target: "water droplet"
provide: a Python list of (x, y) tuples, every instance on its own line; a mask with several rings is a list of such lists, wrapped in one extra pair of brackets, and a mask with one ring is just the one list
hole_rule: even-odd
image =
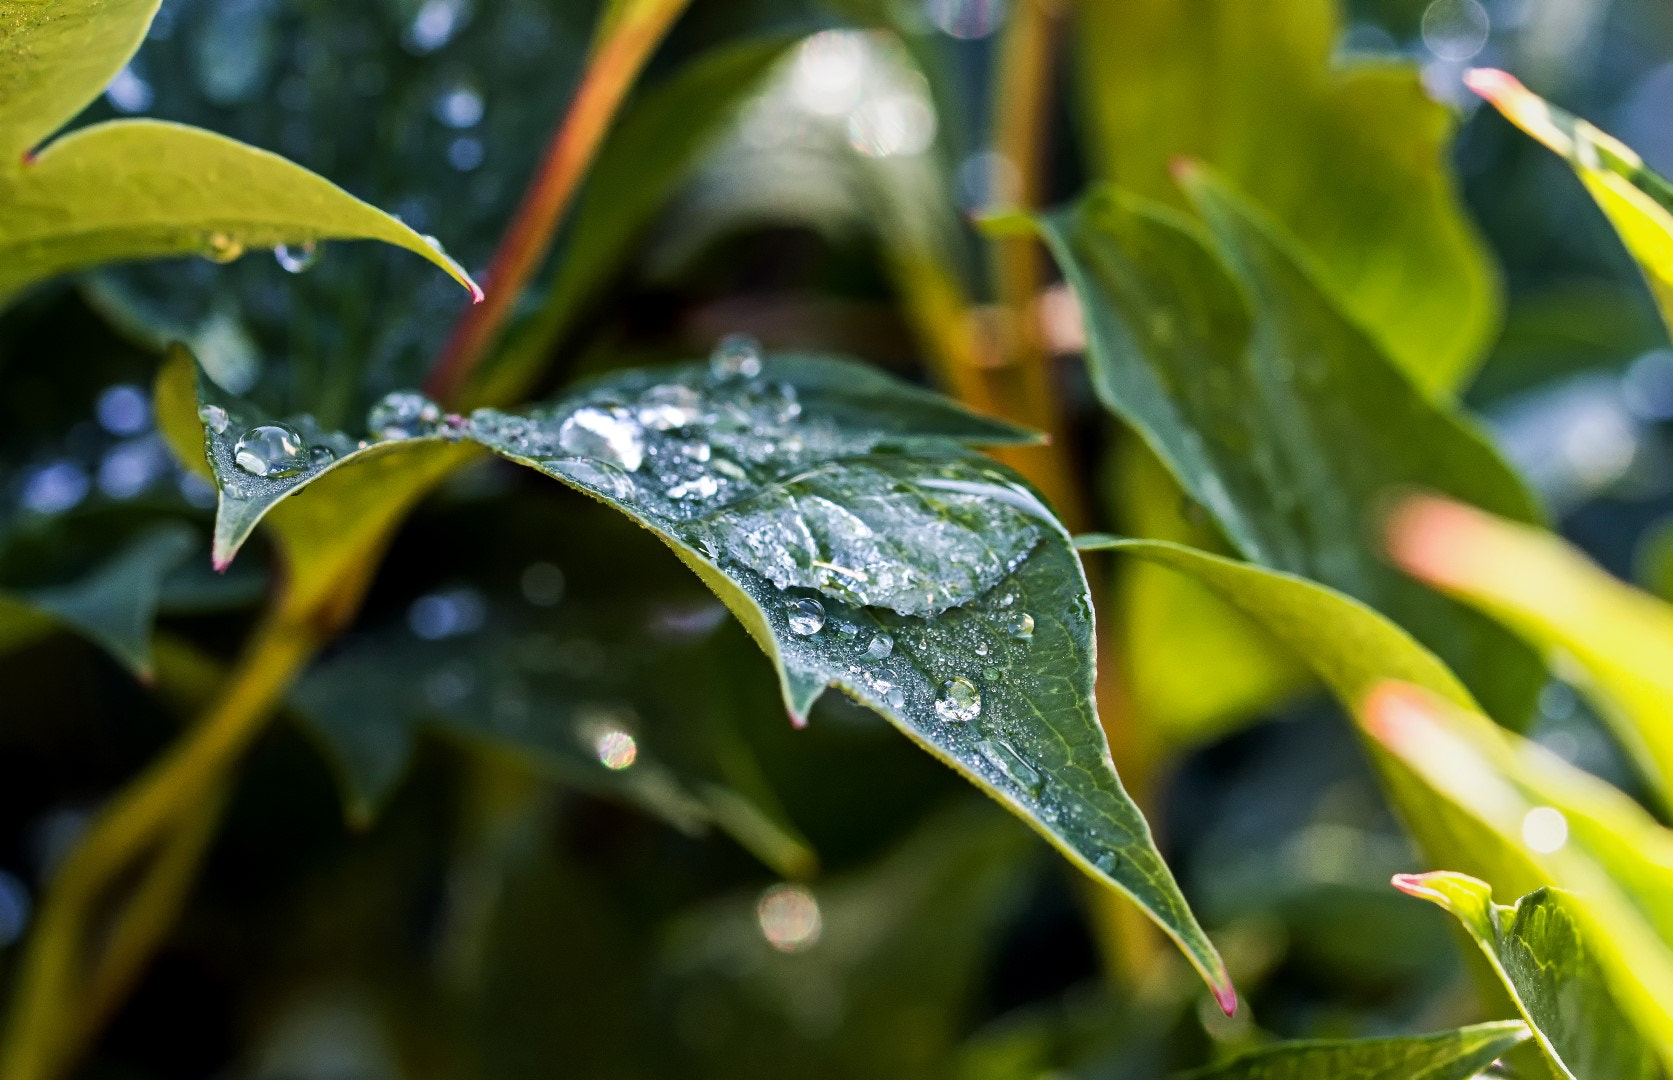
[(619, 729), (609, 729), (599, 733), (594, 740), (594, 749), (600, 763), (614, 771), (624, 770), (633, 764), (637, 756), (637, 744), (633, 736)]
[(1035, 620), (1029, 613), (1019, 611), (1008, 613), (1003, 622), (1005, 632), (1019, 641), (1030, 641), (1033, 636), (1035, 625)]
[(293, 476), (305, 471), (308, 465), (308, 455), (301, 435), (292, 427), (282, 424), (265, 424), (249, 429), (238, 440), (233, 450), (235, 464), (246, 472), (259, 477), (276, 478)]
[(712, 475), (704, 474), (690, 480), (679, 483), (668, 488), (666, 494), (670, 499), (707, 499), (712, 497), (719, 491), (719, 481)]
[(761, 933), (771, 947), (782, 952), (797, 952), (816, 944), (822, 929), (822, 918), (818, 902), (806, 888), (791, 884), (779, 884), (768, 888), (758, 900), (757, 917)]
[(558, 434), (558, 445), (569, 454), (602, 460), (631, 472), (640, 469), (644, 456), (643, 429), (627, 410), (618, 406), (583, 406), (563, 421)]
[(370, 434), (379, 439), (400, 439), (416, 437), (432, 433), (442, 417), (441, 408), (421, 394), (411, 391), (396, 391), (387, 394), (371, 407), (367, 416), (367, 427)]
[(781, 424), (788, 423), (798, 417), (802, 411), (795, 388), (788, 384), (778, 384), (768, 390), (764, 396), (764, 403), (775, 421)]
[(934, 703), (935, 712), (943, 721), (965, 722), (976, 718), (982, 711), (982, 695), (973, 683), (962, 677), (955, 677), (943, 682), (941, 694)]
[(217, 231), (210, 234), (206, 239), (205, 257), (214, 262), (222, 264), (230, 263), (241, 257), (246, 247), (242, 242), (229, 234)]
[(693, 423), (698, 417), (702, 399), (695, 390), (682, 384), (674, 383), (655, 386), (644, 392), (637, 403), (637, 416), (640, 423), (653, 430), (664, 431), (683, 428)]
[(1106, 874), (1112, 874), (1120, 863), (1120, 856), (1110, 851), (1103, 851), (1098, 854), (1093, 861), (1097, 869)]
[(319, 248), (315, 241), (306, 241), (300, 244), (295, 245), (281, 244), (274, 249), (275, 260), (285, 271), (294, 274), (302, 273), (313, 267), (319, 258)]
[(787, 606), (787, 617), (790, 630), (798, 635), (807, 636), (818, 633), (825, 625), (825, 613), (823, 605), (817, 599), (807, 598), (799, 598), (791, 601)]
[(1031, 793), (1037, 792), (1042, 785), (1042, 776), (1011, 746), (1002, 740), (982, 739), (975, 744), (977, 751), (992, 765), (1013, 781)]
[(213, 434), (223, 434), (230, 425), (230, 417), (226, 410), (220, 406), (209, 404), (199, 406), (198, 415), (200, 420)]
[(334, 450), (327, 446), (321, 445), (315, 445), (309, 449), (309, 460), (312, 467), (322, 468), (331, 464), (336, 460), (337, 456)]
[(761, 373), (763, 365), (760, 344), (752, 337), (741, 334), (731, 334), (722, 339), (711, 354), (709, 362), (711, 374), (717, 379), (725, 381), (757, 378)]
[(881, 660), (891, 655), (893, 651), (893, 640), (890, 635), (881, 631), (877, 631), (866, 644), (865, 653), (869, 658)]

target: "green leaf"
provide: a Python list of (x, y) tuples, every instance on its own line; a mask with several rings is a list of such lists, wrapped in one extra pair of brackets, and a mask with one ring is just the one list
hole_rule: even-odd
[(1520, 1022), (1493, 1022), (1426, 1035), (1368, 1039), (1282, 1042), (1245, 1053), (1224, 1063), (1188, 1074), (1188, 1080), (1468, 1080), (1529, 1037), (1528, 1027)]
[(147, 678), (151, 670), (151, 637), (165, 578), (183, 563), (198, 542), (191, 527), (178, 523), (156, 525), (136, 537), (115, 554), (70, 582), (49, 586), (0, 590), (0, 652), (26, 643), (48, 632), (54, 624), (70, 628), (98, 645), (137, 674)]
[(541, 772), (587, 792), (637, 805), (691, 835), (718, 825), (784, 876), (805, 878), (817, 864), (815, 855), (769, 799), (752, 799), (734, 784), (738, 771), (727, 769), (731, 717), (713, 706), (714, 695), (701, 693), (707, 673), (702, 652), (647, 643), (639, 613), (619, 604), (607, 610), (567, 603), (557, 614), (534, 618), (510, 604), (489, 602), (478, 631), (445, 640), (421, 640), (403, 625), (357, 638), (307, 673), (292, 691), (291, 701), (330, 753), (352, 822), (368, 825), (404, 776), (421, 729), (447, 735), (474, 745), (509, 752)]
[(1464, 382), (1481, 359), (1498, 319), (1497, 285), (1487, 255), (1467, 219), (1448, 168), (1453, 115), (1425, 92), (1415, 63), (1384, 61), (1332, 62), (1339, 32), (1335, 0), (1280, 0), (1254, 5), (1238, 0), (1133, 0), (1121, 3), (1092, 3), (1077, 7), (1080, 78), (1098, 175), (1143, 196), (1185, 206), (1168, 173), (1178, 157), (1209, 163), (1290, 233), (1323, 287), (1428, 397), (1444, 397)]
[(1664, 807), (1673, 806), (1673, 673), (1673, 608), (1613, 578), (1578, 551), (1550, 533), (1486, 515), (1457, 504), (1430, 498), (1408, 499), (1390, 521), (1389, 539), (1392, 557), (1413, 575), (1485, 611), (1536, 645), (1584, 687)]
[(1611, 998), (1609, 978), (1589, 949), (1582, 930), (1571, 913), (1569, 897), (1560, 890), (1542, 889), (1521, 898), (1514, 908), (1493, 904), (1491, 886), (1462, 874), (1439, 872), (1396, 877), (1395, 883), (1402, 891), (1432, 901), (1452, 913), (1473, 937), (1514, 999), (1539, 1043), (1566, 1078), (1624, 1080), (1661, 1076), (1653, 1051), (1638, 1038)]
[(1480, 68), (1466, 74), (1467, 85), (1489, 101), (1513, 123), (1568, 161), (1639, 265), (1665, 323), (1673, 329), (1673, 185), (1646, 166), (1640, 156), (1629, 147), (1590, 124), (1555, 107), (1527, 90), (1517, 79), (1501, 71)]
[(1489, 620), (1416, 586), (1384, 562), (1371, 531), (1384, 499), (1404, 486), (1444, 490), (1518, 520), (1538, 516), (1530, 495), (1488, 442), (1464, 417), (1430, 400), (1336, 307), (1261, 214), (1201, 170), (1189, 170), (1183, 179), (1209, 226), (1211, 240), (1179, 214), (1108, 189), (1099, 189), (1068, 209), (1041, 218), (1040, 227), (1083, 306), (1094, 385), (1104, 403), (1136, 429), (1188, 492), (1211, 514), (1235, 549), (1254, 561), (1330, 584), (1383, 610), (1448, 660), (1496, 712), (1512, 723), (1523, 716), (1544, 678), (1531, 651)]
[(7, 0), (0, 9), (0, 299), (41, 278), (105, 262), (188, 253), (228, 262), (248, 249), (307, 244), (334, 238), (377, 239), (421, 254), (480, 296), (480, 291), (460, 267), (420, 234), (320, 177), (277, 156), (195, 128), (149, 120), (111, 121), (74, 131), (37, 150), (37, 145), (94, 99), (140, 45), (158, 5), (157, 0), (121, 0), (113, 5), (87, 0)]
[[(322, 490), (301, 501), (286, 497), (334, 476), (346, 485), (375, 465), (388, 471), (369, 483), (392, 485), (405, 467), (479, 444), (601, 500), (658, 535), (724, 601), (778, 667), (786, 707), (798, 724), (830, 684), (872, 708), (1023, 818), (1087, 873), (1133, 897), (1183, 949), (1229, 1009), (1233, 998), (1221, 964), (1156, 850), (1145, 821), (1119, 784), (1093, 702), (1092, 609), (1078, 560), (1062, 527), (1016, 476), (961, 444), (1028, 441), (1029, 435), (862, 367), (812, 356), (761, 360), (752, 345), (728, 340), (710, 364), (621, 373), (522, 416), (483, 409), (468, 417), (444, 416), (415, 396), (401, 399), (403, 419), (362, 450), (346, 435), (294, 429), (281, 441), (291, 475), (256, 476), (237, 462), (253, 416), (213, 413), (205, 439), (223, 492), (215, 554), (223, 562), (274, 507), (313, 507), (320, 519), (353, 518), (357, 504)], [(346, 450), (326, 462), (318, 448)], [(322, 525), (313, 542), (330, 547)]]
[[(1312, 669), (1352, 713), (1367, 736), (1390, 799), (1433, 864), (1455, 867), (1519, 895), (1550, 884), (1574, 890), (1587, 938), (1610, 974), (1621, 1003), (1665, 1062), (1673, 1060), (1673, 959), (1664, 943), (1673, 939), (1673, 837), (1625, 795), (1480, 716), (1457, 678), (1405, 632), (1355, 599), (1300, 578), (1161, 542), (1090, 536), (1077, 541), (1084, 550), (1116, 549), (1185, 572), (1254, 619)], [(1564, 824), (1563, 842), (1529, 842), (1529, 814), (1540, 807), (1559, 814)], [(1423, 690), (1389, 691), (1390, 679)]]

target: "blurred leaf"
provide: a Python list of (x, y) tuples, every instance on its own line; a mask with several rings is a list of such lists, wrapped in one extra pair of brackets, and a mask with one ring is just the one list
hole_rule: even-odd
[(1188, 1074), (1189, 1080), (1361, 1080), (1468, 1080), (1530, 1036), (1527, 1026), (1519, 1022), (1495, 1022), (1426, 1035), (1356, 1040), (1326, 1040), (1277, 1043), (1240, 1055), (1224, 1063)]
[[(511, 753), (540, 771), (583, 790), (636, 805), (690, 834), (718, 825), (783, 876), (806, 877), (816, 867), (816, 857), (778, 808), (734, 789), (725, 763), (729, 722), (703, 690), (705, 660), (701, 650), (679, 650), (646, 640), (645, 623), (620, 611), (567, 608), (554, 616), (534, 620), (501, 603), (470, 614), (482, 627), (441, 640), (420, 640), (404, 626), (357, 639), (310, 671), (292, 691), (292, 701), (330, 751), (352, 820), (364, 826), (378, 812), (405, 773), (421, 728)], [(479, 595), (432, 597), (436, 603), (482, 604)]]
[(1527, 90), (1518, 80), (1503, 71), (1479, 69), (1469, 72), (1465, 82), (1516, 125), (1568, 161), (1637, 261), (1667, 325), (1673, 329), (1673, 185), (1651, 170), (1631, 148), (1583, 120), (1553, 106)]
[(1079, 74), (1100, 176), (1142, 196), (1185, 206), (1168, 173), (1178, 158), (1206, 161), (1296, 238), (1303, 259), (1322, 287), (1427, 397), (1445, 397), (1468, 379), (1495, 329), (1498, 305), (1493, 270), (1465, 215), (1447, 165), (1453, 115), (1425, 92), (1416, 64), (1384, 60), (1332, 63), (1339, 30), (1334, 0), (1281, 0), (1252, 6), (1239, 0), (1134, 0), (1078, 6)]
[(359, 528), (357, 503), (322, 489), (303, 501), (286, 498), (322, 480), (372, 491), (435, 459), (480, 444), (611, 505), (656, 534), (721, 598), (778, 666), (785, 706), (798, 724), (828, 685), (841, 687), (1013, 810), (1086, 872), (1132, 896), (1184, 950), (1229, 1009), (1232, 998), (1222, 967), (1155, 848), (1145, 821), (1119, 784), (1093, 704), (1092, 611), (1079, 562), (1061, 525), (1013, 474), (960, 444), (1028, 441), (1030, 435), (860, 366), (807, 356), (762, 361), (752, 345), (728, 340), (710, 365), (623, 372), (524, 416), (489, 410), (447, 418), (414, 394), (399, 398), (401, 419), (364, 450), (342, 433), (258, 425), (234, 403), (211, 404), (205, 441), (222, 489), (215, 557), (226, 561), (259, 520), (278, 505), (310, 508), (314, 550), (330, 551), (333, 529)]
[(417, 232), (318, 176), (279, 157), (202, 130), (146, 120), (112, 121), (70, 133), (37, 150), (37, 145), (94, 99), (137, 49), (158, 7), (158, 0), (118, 0), (114, 5), (85, 0), (61, 0), (51, 6), (15, 0), (0, 7), (0, 87), (0, 207), (0, 299), (35, 280), (97, 263), (178, 254), (200, 254), (216, 261), (231, 261), (247, 249), (309, 244), (329, 238), (375, 238), (420, 254), (477, 294), (481, 293), (461, 268)]
[(576, 204), (567, 236), (562, 242), (553, 279), (542, 305), (488, 367), (471, 401), (501, 402), (518, 399), (554, 342), (570, 329), (586, 303), (608, 279), (637, 236), (656, 215), (680, 181), (709, 148), (790, 45), (791, 38), (767, 38), (726, 45), (703, 54), (631, 102), (601, 148), (585, 189)]
[(1481, 948), (1554, 1064), (1568, 1077), (1626, 1080), (1661, 1076), (1652, 1051), (1635, 1034), (1610, 997), (1610, 981), (1593, 956), (1561, 890), (1542, 889), (1521, 898), (1513, 908), (1493, 904), (1491, 886), (1459, 873), (1438, 872), (1396, 877), (1395, 885), (1411, 895), (1431, 900), (1455, 915)]
[(1383, 562), (1371, 531), (1382, 500), (1404, 485), (1447, 490), (1524, 521), (1538, 517), (1531, 498), (1485, 437), (1449, 408), (1429, 401), (1331, 301), (1258, 212), (1199, 169), (1184, 178), (1221, 257), (1195, 227), (1172, 212), (1103, 188), (1038, 223), (1083, 306), (1094, 385), (1106, 406), (1133, 425), (1243, 556), (1323, 582), (1380, 608), (1441, 654), (1508, 723), (1519, 722), (1544, 678), (1527, 647), (1481, 616), (1417, 587)]
[(984, 967), (1019, 892), (1022, 864), (1032, 849), (1023, 831), (981, 803), (964, 803), (927, 821), (876, 864), (810, 888), (775, 887), (758, 896), (732, 896), (676, 924), (668, 933), (661, 978), (670, 986), (676, 1022), (692, 1064), (679, 1074), (712, 1077), (931, 1077), (945, 1075)]
[[(1600, 970), (1614, 1000), (1664, 1067), (1673, 1062), (1673, 924), (1673, 835), (1653, 821), (1625, 795), (1541, 749), (1495, 727), (1484, 718), (1408, 686), (1389, 684), (1375, 690), (1364, 706), (1366, 728), (1379, 743), (1413, 770), (1441, 799), (1493, 832), (1507, 849), (1519, 849), (1537, 869), (1540, 882), (1567, 890), (1563, 905)], [(1564, 978), (1565, 992), (1576, 992), (1581, 982)], [(1536, 1022), (1545, 1006), (1527, 1002)], [(1499, 877), (1492, 888), (1510, 890)], [(1588, 1076), (1577, 1061), (1575, 1076)]]
[(72, 581), (48, 587), (14, 588), (0, 591), (0, 653), (49, 633), (55, 623), (72, 629), (94, 642), (143, 678), (151, 671), (151, 636), (165, 579), (182, 564), (198, 542), (193, 530), (182, 523), (159, 524), (139, 534), (113, 555)]
[(1445, 500), (1416, 496), (1404, 502), (1389, 523), (1389, 548), (1394, 559), (1408, 572), (1502, 621), (1561, 664), (1589, 689), (1611, 729), (1628, 751), (1664, 807), (1673, 805), (1673, 624), (1673, 608), (1618, 581), (1553, 534), (1493, 517)]

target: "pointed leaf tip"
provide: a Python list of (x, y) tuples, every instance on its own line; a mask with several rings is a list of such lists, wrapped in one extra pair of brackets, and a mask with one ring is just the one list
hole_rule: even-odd
[(1517, 78), (1501, 70), (1489, 68), (1472, 68), (1465, 72), (1463, 79), (1466, 86), (1474, 93), (1497, 106), (1502, 107), (1507, 100), (1520, 93), (1528, 93)]
[(1229, 981), (1222, 985), (1217, 985), (1210, 987), (1217, 1004), (1226, 1017), (1235, 1017), (1238, 1006), (1238, 997), (1234, 986)]
[(1428, 884), (1431, 874), (1423, 873), (1400, 873), (1392, 876), (1391, 883), (1396, 889), (1410, 896), (1428, 899), (1440, 899), (1439, 894)]

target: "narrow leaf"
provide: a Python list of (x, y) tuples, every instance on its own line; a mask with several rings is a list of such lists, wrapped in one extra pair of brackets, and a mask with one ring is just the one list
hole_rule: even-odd
[(1560, 890), (1542, 889), (1521, 898), (1513, 908), (1493, 904), (1491, 886), (1465, 875), (1448, 872), (1396, 876), (1393, 884), (1406, 893), (1432, 901), (1452, 913), (1476, 941), (1522, 1013), (1549, 1059), (1568, 1077), (1626, 1080), (1661, 1076), (1653, 1052), (1636, 1035), (1611, 998), (1609, 979), (1600, 967), (1570, 909), (1571, 899)]
[(402, 223), (283, 158), (195, 128), (149, 120), (114, 121), (83, 128), (36, 150), (36, 145), (95, 96), (139, 46), (158, 5), (153, 2), (78, 0), (0, 2), (0, 299), (37, 280), (97, 263), (195, 253), (224, 263), (249, 249), (308, 244), (335, 238), (378, 239), (416, 252), (447, 271), (480, 298), (480, 291), (465, 272), (435, 245)]
[(1599, 704), (1600, 710), (1664, 805), (1673, 805), (1673, 613), (1673, 608), (1616, 580), (1576, 550), (1548, 532), (1489, 516), (1459, 504), (1425, 496), (1406, 500), (1389, 522), (1389, 545), (1392, 556), (1406, 571), (1494, 616), (1558, 661), (1568, 660)]
[(1467, 73), (1466, 83), (1524, 131), (1567, 160), (1638, 263), (1665, 322), (1673, 329), (1673, 185), (1648, 168), (1634, 150), (1592, 125), (1552, 105), (1526, 89), (1516, 78), (1500, 70), (1478, 69)]
[(1404, 1080), (1469, 1080), (1529, 1037), (1529, 1028), (1521, 1022), (1493, 1022), (1428, 1035), (1370, 1039), (1283, 1042), (1244, 1053), (1222, 1064), (1188, 1074), (1184, 1080)]

